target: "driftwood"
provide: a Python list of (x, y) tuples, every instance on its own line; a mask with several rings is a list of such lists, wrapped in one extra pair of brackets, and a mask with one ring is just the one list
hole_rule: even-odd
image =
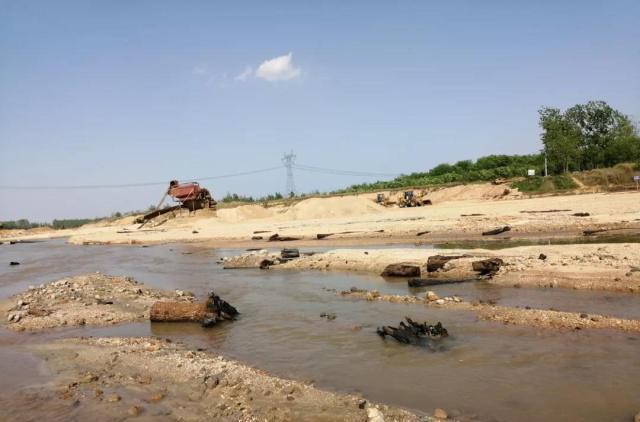
[(20, 265), (20, 263), (16, 261), (11, 261), (10, 264), (10, 266), (15, 266)]
[(583, 233), (584, 236), (590, 236), (599, 233), (609, 231), (609, 229), (593, 229), (589, 230), (584, 230)]
[(240, 313), (234, 307), (222, 299), (213, 292), (211, 292), (206, 302), (202, 303), (167, 301), (159, 301), (153, 304), (150, 311), (150, 321), (155, 322), (200, 322), (203, 326), (208, 327), (216, 324), (217, 322), (225, 320), (233, 320)]
[(502, 259), (498, 258), (491, 258), (483, 260), (473, 262), (472, 265), (473, 270), (480, 273), (482, 275), (491, 275), (495, 274), (504, 263)]
[[(318, 233), (315, 237), (319, 240), (324, 239), (330, 236), (342, 234), (347, 234), (364, 233), (368, 233), (365, 231), (343, 231), (345, 232), (329, 233)], [(378, 230), (371, 232), (372, 233), (381, 233), (385, 231), (383, 230)]]
[(389, 264), (384, 270), (380, 276), (387, 277), (420, 277), (420, 267), (416, 265), (408, 264)]
[(261, 240), (264, 238), (261, 236), (253, 236), (252, 235), (251, 240)]
[(503, 226), (505, 227), (495, 229), (493, 230), (482, 232), (483, 237), (484, 236), (491, 235), (496, 235), (505, 232), (509, 231), (512, 229), (508, 226)]
[(427, 324), (426, 322), (422, 323), (414, 322), (410, 317), (405, 317), (406, 323), (402, 320), (398, 327), (388, 326), (378, 327), (376, 332), (383, 338), (389, 336), (404, 344), (421, 344), (426, 338), (440, 338), (448, 336), (448, 331), (444, 328), (440, 322), (434, 325)]
[(470, 214), (461, 214), (461, 217), (472, 217), (479, 216), (483, 216), (486, 214), (477, 213), (474, 213)]
[(574, 213), (573, 216), (580, 217), (586, 217), (590, 216), (590, 213), (586, 212), (577, 212), (579, 213)]
[(564, 212), (568, 212), (572, 210), (568, 209), (551, 209), (549, 210), (531, 210), (519, 211), (522, 213), (549, 213)]
[(420, 231), (422, 232), (418, 232), (416, 235), (416, 236), (420, 236), (430, 233), (430, 231)]
[(267, 233), (271, 231), (263, 230), (257, 230), (259, 231), (254, 231), (253, 234)]
[(408, 280), (408, 287), (421, 287), (438, 285), (447, 284), (452, 284), (470, 282), (474, 282), (480, 280), (479, 278), (452, 279), (447, 279), (425, 278), (413, 278)]
[(293, 241), (300, 240), (300, 238), (283, 236), (279, 236), (279, 234), (277, 233), (268, 238), (268, 241)]
[(281, 257), (285, 259), (289, 259), (301, 257), (298, 249), (285, 249), (287, 248), (281, 250)]
[(448, 262), (452, 260), (468, 257), (468, 255), (451, 256), (439, 255), (435, 255), (429, 257), (427, 261), (427, 272), (434, 272), (442, 268)]

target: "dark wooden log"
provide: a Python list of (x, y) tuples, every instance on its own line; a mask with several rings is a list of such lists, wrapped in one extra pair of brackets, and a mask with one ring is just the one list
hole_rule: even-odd
[(579, 213), (574, 213), (573, 216), (580, 217), (586, 217), (590, 216), (590, 213), (586, 212), (577, 212)]
[(293, 241), (300, 240), (300, 238), (284, 236), (279, 236), (279, 234), (277, 233), (268, 238), (268, 241)]
[(482, 275), (491, 275), (495, 274), (504, 263), (502, 259), (498, 258), (491, 258), (483, 260), (472, 262), (472, 267), (474, 271), (478, 272)]
[(384, 270), (381, 275), (384, 277), (420, 277), (420, 267), (416, 265), (408, 264), (389, 264)]
[(150, 320), (154, 322), (201, 322), (207, 317), (208, 311), (205, 303), (178, 302), (174, 301), (158, 301), (151, 306), (150, 313)]
[(529, 210), (519, 211), (522, 213), (532, 213), (530, 214), (539, 213), (552, 213), (563, 212), (567, 212), (572, 211), (569, 209), (552, 209), (548, 210)]
[(20, 265), (20, 263), (16, 261), (11, 261), (10, 264), (10, 266), (15, 266)]
[(449, 261), (462, 258), (467, 257), (466, 255), (455, 256), (435, 255), (429, 257), (427, 261), (427, 272), (434, 272), (442, 268)]
[(434, 325), (427, 324), (426, 322), (422, 323), (418, 323), (414, 321), (409, 317), (405, 317), (406, 323), (402, 320), (398, 327), (388, 326), (378, 327), (376, 333), (384, 338), (389, 336), (402, 343), (407, 344), (423, 344), (426, 339), (433, 338), (442, 338), (448, 336), (448, 331), (444, 328), (440, 322)]
[(609, 230), (607, 229), (592, 229), (590, 230), (584, 230), (583, 233), (584, 236), (590, 236), (595, 234), (605, 232)]
[(461, 214), (461, 217), (472, 217), (479, 216), (483, 216), (486, 214), (475, 213), (471, 213), (473, 214)]
[(430, 231), (420, 231), (422, 232), (418, 232), (416, 235), (416, 236), (420, 236), (430, 233)]
[(281, 257), (287, 259), (297, 258), (301, 255), (300, 254), (298, 249), (289, 249), (285, 248), (281, 250)]
[(261, 269), (270, 269), (268, 268), (276, 263), (272, 260), (268, 259), (264, 259), (260, 262), (259, 267)]
[(229, 320), (233, 320), (239, 313), (236, 308), (231, 305), (212, 292), (204, 303), (199, 303), (176, 301), (159, 301), (153, 304), (150, 310), (150, 321), (155, 322), (199, 322), (206, 326), (213, 326), (217, 321)]
[(253, 236), (252, 235), (251, 240), (261, 240), (264, 238), (261, 236)]
[(491, 230), (483, 232), (482, 233), (483, 236), (492, 235), (496, 235), (505, 232), (509, 231), (512, 229), (508, 226), (504, 226), (504, 227)]
[(254, 231), (253, 234), (256, 234), (267, 233), (271, 231), (263, 230), (257, 230), (259, 231)]
[(412, 278), (408, 280), (408, 287), (421, 287), (439, 285), (448, 284), (452, 284), (470, 282), (474, 282), (479, 280), (479, 278), (474, 278), (455, 279), (451, 279), (421, 278)]

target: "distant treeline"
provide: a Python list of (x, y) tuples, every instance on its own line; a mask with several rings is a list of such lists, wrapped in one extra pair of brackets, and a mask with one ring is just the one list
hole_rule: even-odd
[[(461, 161), (454, 164), (440, 164), (428, 171), (402, 175), (392, 180), (353, 185), (332, 193), (352, 193), (417, 186), (437, 185), (481, 181), (522, 176), (527, 176), (527, 170), (535, 170), (536, 175), (544, 175), (544, 162), (546, 154), (549, 174), (558, 176), (569, 171), (590, 170), (605, 167), (612, 167), (617, 164), (627, 162), (640, 163), (640, 138), (638, 130), (629, 117), (611, 107), (603, 101), (592, 101), (585, 104), (578, 104), (562, 112), (556, 108), (545, 107), (539, 111), (542, 133), (541, 137), (543, 148), (540, 153), (527, 155), (489, 155), (473, 161), (469, 160)], [(548, 182), (560, 189), (565, 189), (573, 187), (569, 177), (556, 177)], [(543, 186), (543, 179), (537, 178), (529, 183), (521, 183), (523, 190), (533, 191)]]
[(97, 218), (93, 219), (56, 219), (51, 223), (39, 223), (31, 222), (27, 219), (23, 219), (8, 221), (0, 221), (0, 229), (29, 229), (43, 227), (47, 227), (55, 229), (66, 229), (79, 227), (85, 224), (102, 220), (102, 218)]
[(353, 185), (345, 189), (339, 190), (334, 193), (352, 193), (376, 190), (383, 190), (414, 186), (439, 185), (443, 184), (493, 180), (499, 178), (506, 178), (527, 175), (528, 169), (534, 169), (538, 175), (544, 169), (544, 156), (540, 154), (532, 154), (530, 155), (491, 155), (479, 158), (475, 161), (469, 160), (460, 161), (454, 164), (441, 164), (426, 172), (418, 172), (400, 176), (390, 181), (382, 181)]

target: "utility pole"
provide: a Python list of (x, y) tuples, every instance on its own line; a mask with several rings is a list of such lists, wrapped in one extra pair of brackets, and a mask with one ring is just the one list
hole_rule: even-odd
[(295, 163), (296, 155), (291, 151), (290, 153), (283, 156), (282, 161), (286, 169), (286, 189), (285, 196), (291, 196), (295, 195), (296, 191), (293, 172), (293, 166)]
[(544, 161), (544, 165), (545, 177), (549, 176), (548, 175), (547, 162), (547, 153), (545, 148)]

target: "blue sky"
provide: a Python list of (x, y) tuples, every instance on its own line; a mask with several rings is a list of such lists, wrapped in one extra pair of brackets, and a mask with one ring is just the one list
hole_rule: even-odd
[[(321, 2), (171, 1), (25, 1), (0, 1), (0, 185), (57, 185), (133, 183), (225, 174), (276, 166), (285, 152), (294, 150), (301, 164), (367, 172), (402, 173), (425, 170), (441, 162), (451, 162), (494, 153), (531, 153), (540, 149), (537, 109), (545, 105), (564, 107), (594, 99), (604, 100), (638, 121), (640, 115), (640, 1), (624, 1), (450, 2), (404, 1)], [(30, 191), (0, 190), (0, 220), (25, 217), (34, 220), (48, 220), (58, 217), (90, 217), (146, 207), (161, 198), (163, 186), (141, 188), (64, 191)], [(269, 173), (204, 182), (218, 198), (229, 192), (258, 195), (284, 190), (285, 172), (280, 170)], [(372, 178), (313, 174), (296, 171), (296, 183), (300, 191), (329, 190)]]

